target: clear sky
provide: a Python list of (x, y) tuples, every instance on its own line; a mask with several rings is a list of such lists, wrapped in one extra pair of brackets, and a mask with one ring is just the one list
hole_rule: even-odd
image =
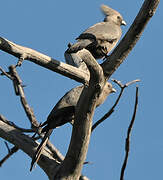
[[(162, 79), (163, 75), (162, 36), (162, 21), (163, 15), (160, 10), (163, 5), (159, 4), (157, 11), (147, 26), (141, 38), (124, 62), (112, 77), (125, 83), (138, 78), (142, 81), (138, 83), (139, 89), (139, 104), (136, 119), (131, 138), (131, 148), (127, 167), (125, 175), (125, 180), (139, 180), (137, 179), (159, 180), (163, 179), (162, 169), (163, 155), (163, 144), (162, 137), (163, 119), (162, 115), (163, 99), (163, 90)], [(129, 0), (124, 1), (114, 0), (86, 0), (78, 1), (74, 0), (64, 1), (65, 0), (55, 1), (50, 0), (44, 1), (35, 1), (31, 0), (25, 1), (19, 0), (13, 1), (9, 0), (1, 1), (1, 9), (0, 13), (1, 19), (1, 26), (0, 35), (18, 44), (32, 48), (50, 56), (56, 59), (64, 62), (64, 52), (69, 42), (75, 42), (75, 38), (83, 31), (90, 26), (103, 20), (103, 16), (99, 9), (101, 4), (109, 5), (120, 12), (127, 23), (127, 27), (122, 27), (123, 35), (129, 28), (140, 8), (143, 2), (142, 0), (133, 1)], [(119, 179), (120, 171), (124, 157), (124, 146), (127, 129), (132, 116), (134, 104), (135, 92), (135, 85), (131, 85), (125, 92), (113, 115), (100, 126), (95, 131), (92, 136), (87, 158), (92, 164), (83, 166), (83, 174), (94, 180), (106, 180), (110, 179), (115, 180)], [(24, 84), (28, 86), (25, 89), (26, 96), (29, 103), (33, 108), (37, 119), (41, 122), (45, 121), (48, 114), (57, 101), (70, 89), (78, 84), (72, 80), (26, 61), (18, 71), (20, 74)], [(0, 169), (0, 176), (2, 180), (15, 179), (33, 180), (35, 179), (44, 180), (48, 178), (38, 166), (30, 174), (29, 170), (31, 159), (21, 151), (10, 157)], [(0, 113), (4, 115), (7, 119), (16, 123), (17, 125), (28, 128), (30, 127), (27, 119), (20, 104), (19, 99), (14, 93), (11, 81), (4, 77), (0, 77)], [(67, 125), (57, 129), (52, 135), (51, 140), (64, 155), (69, 143), (71, 132), (71, 125)], [(117, 93), (108, 98), (104, 105), (97, 109), (94, 117), (94, 121), (98, 120), (111, 106), (119, 94)], [(8, 66), (17, 62), (17, 58), (0, 51), (0, 66), (6, 70)], [(3, 138), (0, 141), (0, 159), (2, 159), (7, 152)], [(113, 84), (116, 89), (119, 92), (119, 88)]]

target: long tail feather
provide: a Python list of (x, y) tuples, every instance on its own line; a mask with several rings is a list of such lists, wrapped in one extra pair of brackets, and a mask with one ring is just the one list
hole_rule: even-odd
[(32, 159), (30, 170), (31, 172), (34, 166), (34, 164), (36, 164), (38, 162), (44, 148), (45, 147), (50, 135), (51, 135), (51, 134), (53, 130), (54, 129), (49, 129), (46, 133), (43, 139), (42, 140), (42, 141), (38, 147), (34, 156)]

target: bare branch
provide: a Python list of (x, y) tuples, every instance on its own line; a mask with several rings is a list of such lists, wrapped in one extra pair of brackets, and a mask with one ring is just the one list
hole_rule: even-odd
[[(33, 157), (34, 154), (38, 145), (38, 143), (34, 142), (31, 138), (24, 134), (20, 131), (2, 121), (0, 121), (0, 137), (13, 144), (17, 147), (22, 150), (31, 157)], [(40, 167), (44, 170), (48, 177), (52, 179), (52, 178), (57, 171), (60, 163), (52, 157), (52, 155), (50, 151), (46, 148), (45, 148), (41, 157), (38, 163)]]
[(118, 85), (121, 89), (128, 87), (128, 86), (133, 84), (137, 82), (140, 82), (140, 79), (137, 79), (129, 82), (123, 85), (124, 84), (120, 83), (122, 82), (115, 79), (112, 79), (112, 81)]
[[(48, 140), (46, 147), (47, 145), (47, 147), (51, 152), (52, 157), (55, 159), (57, 160), (55, 161), (62, 162), (64, 158), (64, 157), (56, 147)], [(28, 133), (35, 132), (35, 130), (31, 129), (27, 129), (19, 127), (12, 122), (7, 120), (4, 116), (0, 114), (0, 120), (9, 125), (13, 127), (22, 132)], [(44, 137), (43, 136), (43, 135), (38, 132), (39, 136), (37, 138), (33, 138), (31, 139), (36, 140)]]
[(128, 87), (128, 86), (137, 82), (140, 82), (140, 79), (136, 79), (136, 80), (131, 81), (125, 84), (126, 87)]
[(15, 146), (13, 148), (9, 149), (8, 153), (0, 162), (0, 167), (1, 167), (3, 163), (15, 153), (19, 150), (19, 148)]
[(126, 142), (125, 146), (125, 150), (126, 152), (125, 157), (121, 170), (120, 180), (124, 180), (124, 174), (126, 167), (128, 159), (130, 148), (130, 137), (133, 126), (135, 119), (137, 110), (138, 102), (138, 87), (136, 87), (136, 91), (135, 104), (134, 111), (132, 119), (128, 128)]
[(0, 37), (0, 49), (20, 59), (19, 60), (17, 64), (17, 65), (21, 65), (23, 59), (24, 60), (28, 60), (37, 64), (48, 69), (58, 73), (67, 77), (75, 80), (84, 84), (88, 82), (89, 75), (87, 75), (85, 71), (80, 70), (77, 68), (72, 66), (56, 60), (48, 56), (38, 52), (32, 49), (18, 45), (2, 37)]
[(6, 141), (4, 142), (7, 149), (10, 154), (10, 149), (7, 142)]
[(0, 71), (2, 72), (1, 75), (5, 75), (7, 77), (11, 80), (13, 80), (13, 79), (9, 73), (5, 72), (5, 70), (3, 70), (0, 66)]
[(12, 78), (15, 91), (15, 94), (18, 96), (20, 96), (20, 99), (23, 107), (25, 111), (28, 118), (29, 119), (32, 126), (33, 127), (38, 127), (39, 125), (39, 124), (36, 119), (33, 111), (31, 107), (30, 109), (30, 106), (29, 106), (25, 97), (24, 91), (22, 83), (22, 81), (19, 76), (16, 70), (16, 67), (12, 65), (12, 66), (9, 67), (9, 73)]
[(21, 131), (21, 132), (32, 133), (30, 132), (35, 132), (35, 130), (31, 129), (22, 128), (18, 126), (12, 122), (7, 120), (4, 116), (0, 114), (0, 120), (11, 126), (12, 126), (17, 129)]
[(22, 81), (19, 76), (16, 70), (16, 67), (12, 65), (9, 67), (9, 71), (8, 73), (6, 72), (1, 68), (0, 67), (0, 71), (4, 74), (2, 75), (6, 75), (9, 79), (13, 81), (14, 91), (15, 89), (15, 94), (18, 96), (20, 96), (21, 102), (26, 113), (26, 114), (30, 121), (33, 127), (38, 127), (39, 125), (36, 119), (33, 111), (28, 104), (26, 100), (23, 88)]
[(109, 117), (110, 117), (110, 116), (114, 111), (115, 108), (119, 102), (120, 99), (123, 93), (125, 88), (132, 84), (141, 81), (138, 79), (134, 80), (129, 82), (124, 85), (119, 81), (114, 79), (111, 80), (116, 83), (117, 85), (118, 83), (118, 85), (121, 89), (120, 93), (114, 104), (110, 110), (100, 119), (96, 122), (94, 124), (92, 127), (92, 131), (91, 129), (92, 133), (94, 129), (103, 122)]
[[(37, 142), (33, 141), (33, 139), (24, 134), (20, 131), (16, 129), (12, 126), (12, 122), (10, 126), (10, 121), (6, 120), (6, 119), (2, 114), (0, 117), (0, 137), (15, 145), (16, 146), (11, 149), (10, 150), (10, 156), (9, 154), (4, 158), (0, 161), (1, 165), (16, 151), (16, 147), (17, 148), (22, 150), (31, 157), (35, 154), (38, 144)], [(49, 141), (47, 145), (49, 149), (45, 148), (40, 159), (38, 163), (39, 165), (45, 172), (49, 178), (51, 180), (53, 180), (53, 178), (57, 171), (60, 166), (61, 160), (62, 162), (64, 158), (62, 154), (61, 154)], [(86, 177), (81, 175), (80, 178), (82, 180), (82, 179), (85, 180), (87, 179), (90, 180)], [(50, 148), (50, 152), (49, 150)]]
[[(47, 143), (48, 150), (49, 149), (51, 152), (51, 154), (54, 159), (56, 159), (57, 162), (62, 162), (64, 158), (64, 157), (57, 149), (49, 140)], [(27, 129), (21, 128), (16, 125), (12, 122), (7, 120), (4, 116), (0, 114), (0, 120), (9, 125), (10, 126), (11, 126), (22, 132), (29, 133), (34, 132), (34, 130), (32, 129)], [(31, 138), (34, 140), (40, 139), (41, 136), (42, 139), (43, 135), (38, 132), (39, 133), (39, 137), (38, 135), (39, 138)], [(9, 157), (7, 155), (7, 159), (4, 157), (4, 160), (2, 160), (2, 163), (6, 160), (12, 155), (11, 153)]]

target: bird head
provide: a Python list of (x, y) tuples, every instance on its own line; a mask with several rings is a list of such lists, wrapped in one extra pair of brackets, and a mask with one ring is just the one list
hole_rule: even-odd
[(114, 89), (111, 83), (107, 82), (106, 83), (104, 87), (104, 90), (105, 88), (108, 92), (109, 94), (109, 92), (112, 93), (116, 93), (116, 89)]
[(101, 5), (101, 9), (103, 13), (105, 16), (104, 22), (113, 22), (118, 25), (120, 26), (122, 25), (126, 25), (126, 23), (123, 19), (122, 15), (120, 13), (113, 9), (105, 5)]

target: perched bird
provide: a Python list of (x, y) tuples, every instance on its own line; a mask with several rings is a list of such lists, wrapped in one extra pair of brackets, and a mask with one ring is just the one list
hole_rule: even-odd
[[(46, 144), (53, 130), (53, 129), (65, 124), (65, 123), (70, 122), (73, 124), (75, 112), (75, 108), (79, 99), (81, 93), (84, 87), (82, 84), (82, 86), (78, 86), (72, 89), (64, 95), (54, 107), (47, 118), (47, 119), (41, 126), (41, 127), (45, 126), (44, 127), (41, 132), (45, 132), (44, 138), (38, 147), (34, 156), (32, 160), (31, 165), (30, 172), (32, 169), (34, 164), (37, 163), (42, 152), (42, 151)], [(106, 83), (96, 103), (96, 107), (100, 105), (106, 100), (107, 96), (111, 93), (116, 92), (116, 91), (109, 82), (106, 82)]]
[(90, 27), (86, 30), (78, 37), (76, 38), (77, 42), (73, 45), (69, 45), (69, 47), (65, 52), (65, 58), (67, 63), (72, 65), (78, 67), (82, 64), (82, 60), (78, 57), (76, 56), (80, 50), (84, 48), (90, 51), (92, 55), (93, 55), (95, 59), (100, 59), (106, 57), (109, 52), (113, 49), (119, 40), (122, 34), (121, 25), (126, 25), (126, 23), (123, 19), (123, 18), (120, 14), (120, 13), (105, 5), (102, 5), (101, 8), (102, 11), (105, 16), (104, 21), (96, 24)]

